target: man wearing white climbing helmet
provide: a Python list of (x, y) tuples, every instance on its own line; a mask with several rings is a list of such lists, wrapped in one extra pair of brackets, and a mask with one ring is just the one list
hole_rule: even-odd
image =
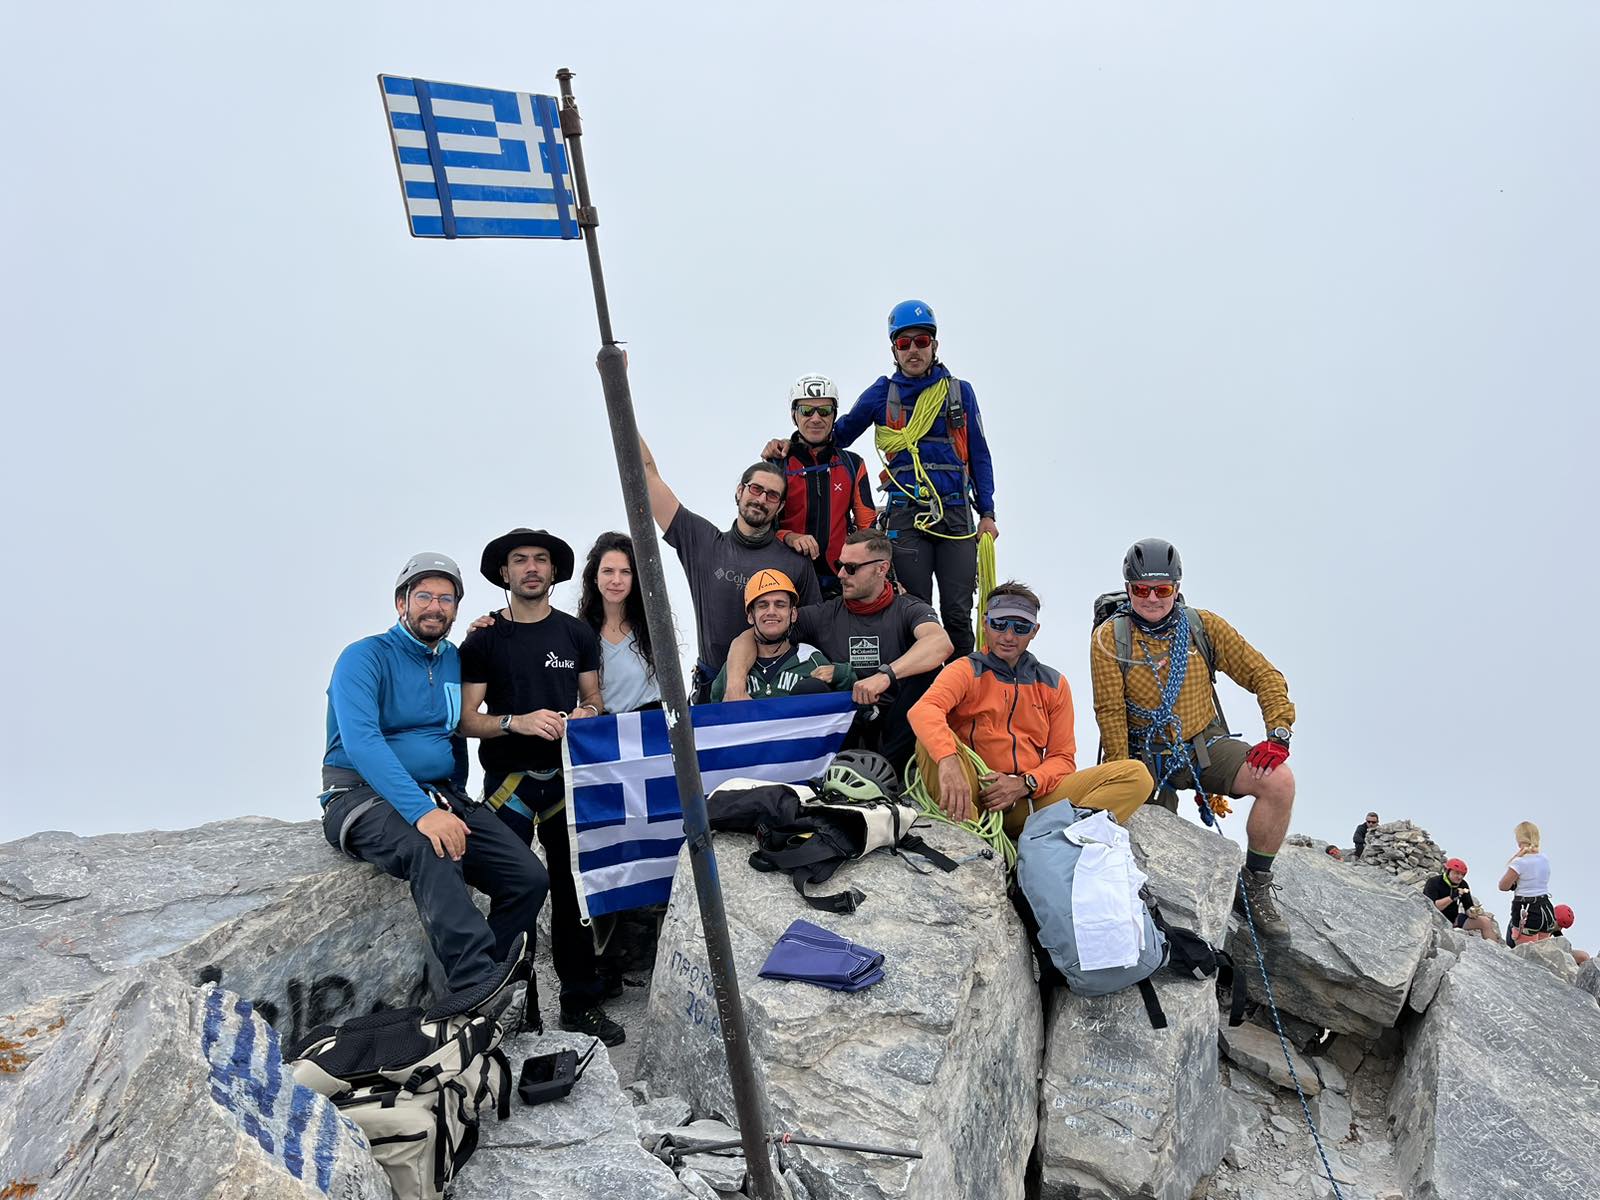
[[(1040, 603), (1036, 593), (1020, 583), (1006, 581), (990, 592), (985, 611), (987, 649), (948, 663), (909, 713), (916, 734), (918, 771), (930, 797), (956, 822), (974, 819), (980, 811), (1002, 813), (1006, 833), (1015, 839), (1031, 811), (1065, 799), (1080, 807), (1104, 809), (1124, 820), (1143, 803), (1152, 788), (1148, 771), (1138, 762), (1110, 763), (1077, 770), (1072, 692), (1062, 674), (1036, 660), (1028, 649), (1038, 632)], [(981, 775), (969, 751), (988, 769)]]
[[(745, 588), (746, 610), (756, 644), (756, 659), (749, 672), (746, 687), (750, 699), (782, 695), (823, 693), (832, 690), (849, 690), (856, 678), (847, 663), (831, 662), (817, 647), (794, 640), (793, 631), (799, 606), (795, 584), (781, 571), (761, 570), (752, 577)], [(729, 667), (725, 665), (711, 686), (711, 702), (724, 701)]]
[(877, 517), (865, 464), (859, 456), (834, 444), (833, 431), (838, 409), (838, 389), (831, 379), (818, 373), (800, 376), (790, 388), (791, 416), (797, 431), (786, 441), (774, 440), (765, 447), (761, 458), (782, 467), (787, 480), (786, 499), (775, 536), (790, 548), (811, 557), (824, 600), (840, 595), (840, 582), (833, 568), (846, 537), (854, 530), (873, 527)]
[[(1175, 810), (1177, 790), (1196, 788), (1205, 796), (1255, 797), (1247, 822), (1247, 853), (1239, 909), (1246, 898), (1258, 929), (1271, 936), (1288, 937), (1288, 927), (1275, 902), (1272, 866), (1288, 829), (1295, 792), (1294, 776), (1286, 764), (1295, 714), (1283, 674), (1218, 614), (1181, 604), (1182, 563), (1175, 546), (1151, 537), (1134, 544), (1124, 558), (1125, 599), (1113, 614), (1095, 627), (1091, 640), (1091, 676), (1103, 755), (1108, 762), (1137, 758), (1148, 766), (1157, 786), (1152, 798)], [(1257, 698), (1268, 734), (1252, 747), (1230, 735), (1216, 698), (1214, 678), (1218, 668)]]
[(997, 537), (994, 507), (994, 470), (975, 394), (969, 383), (956, 379), (938, 358), (937, 323), (932, 309), (919, 299), (898, 303), (889, 314), (888, 333), (896, 371), (872, 383), (834, 427), (834, 443), (847, 448), (871, 426), (885, 467), (881, 479), (887, 502), (886, 531), (894, 543), (895, 574), (908, 591), (931, 604), (937, 580), (939, 614), (959, 659), (974, 647), (971, 611), (977, 576), (976, 537), (985, 532)]
[[(454, 561), (441, 554), (419, 554), (403, 567), (393, 592), (397, 621), (387, 632), (351, 643), (338, 658), (328, 690), (327, 743), (322, 771), (324, 835), (333, 847), (408, 882), (423, 931), (446, 975), (442, 985), (453, 992), (475, 990), (485, 997), (508, 982), (529, 941), (549, 887), (545, 868), (491, 811), (467, 795), (467, 747), (456, 731), (462, 713), (460, 660), (447, 638), (462, 597), (462, 575)], [(469, 885), (487, 893), (492, 901), (487, 921), (472, 900)]]

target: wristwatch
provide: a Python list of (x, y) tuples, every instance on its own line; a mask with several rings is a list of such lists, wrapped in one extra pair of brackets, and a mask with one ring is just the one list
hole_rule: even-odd
[(1020, 776), (1026, 790), (1026, 794), (1029, 799), (1035, 798), (1038, 788), (1038, 782), (1035, 776), (1031, 772)]
[(1291, 742), (1292, 732), (1289, 728), (1278, 726), (1270, 730), (1268, 736), (1270, 740), (1279, 742), (1286, 746)]
[(513, 716), (509, 714), (503, 715), (499, 718), (499, 727), (503, 733), (510, 733)]

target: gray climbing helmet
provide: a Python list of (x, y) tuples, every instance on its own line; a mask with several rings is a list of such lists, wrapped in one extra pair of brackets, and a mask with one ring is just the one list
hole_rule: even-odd
[(902, 792), (901, 784), (892, 765), (884, 756), (876, 752), (863, 750), (842, 750), (825, 769), (822, 778), (822, 792), (859, 802), (898, 801)]
[(1182, 580), (1182, 568), (1181, 559), (1177, 550), (1171, 543), (1159, 538), (1146, 538), (1135, 543), (1124, 556), (1123, 577), (1126, 582), (1160, 580), (1176, 583)]
[(412, 556), (401, 570), (395, 585), (396, 596), (404, 591), (416, 580), (431, 576), (447, 577), (454, 583), (458, 601), (462, 596), (464, 590), (462, 573), (456, 562), (446, 555), (430, 552), (424, 552)]

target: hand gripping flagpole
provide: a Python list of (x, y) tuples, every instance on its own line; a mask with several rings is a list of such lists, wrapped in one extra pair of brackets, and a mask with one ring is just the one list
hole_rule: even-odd
[(581, 138), (581, 121), (571, 87), (573, 72), (563, 67), (557, 74), (562, 101), (559, 123), (571, 160), (602, 345), (597, 358), (648, 623), (655, 650), (656, 674), (666, 715), (678, 789), (740, 1133), (749, 1177), (757, 1200), (780, 1200), (766, 1145), (766, 1102), (752, 1063), (715, 857), (711, 847), (705, 799), (657, 535), (651, 512), (624, 354), (614, 339), (596, 236), (597, 214), (591, 204)]

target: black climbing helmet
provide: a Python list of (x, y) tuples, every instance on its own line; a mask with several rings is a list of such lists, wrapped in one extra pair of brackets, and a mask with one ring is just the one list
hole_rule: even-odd
[(880, 800), (895, 801), (901, 797), (901, 784), (892, 765), (883, 755), (873, 751), (851, 749), (839, 752), (825, 770), (822, 777), (822, 791), (855, 801), (867, 802)]
[(1179, 583), (1182, 577), (1182, 564), (1178, 551), (1171, 543), (1159, 538), (1147, 538), (1136, 542), (1126, 553), (1123, 566), (1123, 577), (1126, 582), (1162, 580)]

